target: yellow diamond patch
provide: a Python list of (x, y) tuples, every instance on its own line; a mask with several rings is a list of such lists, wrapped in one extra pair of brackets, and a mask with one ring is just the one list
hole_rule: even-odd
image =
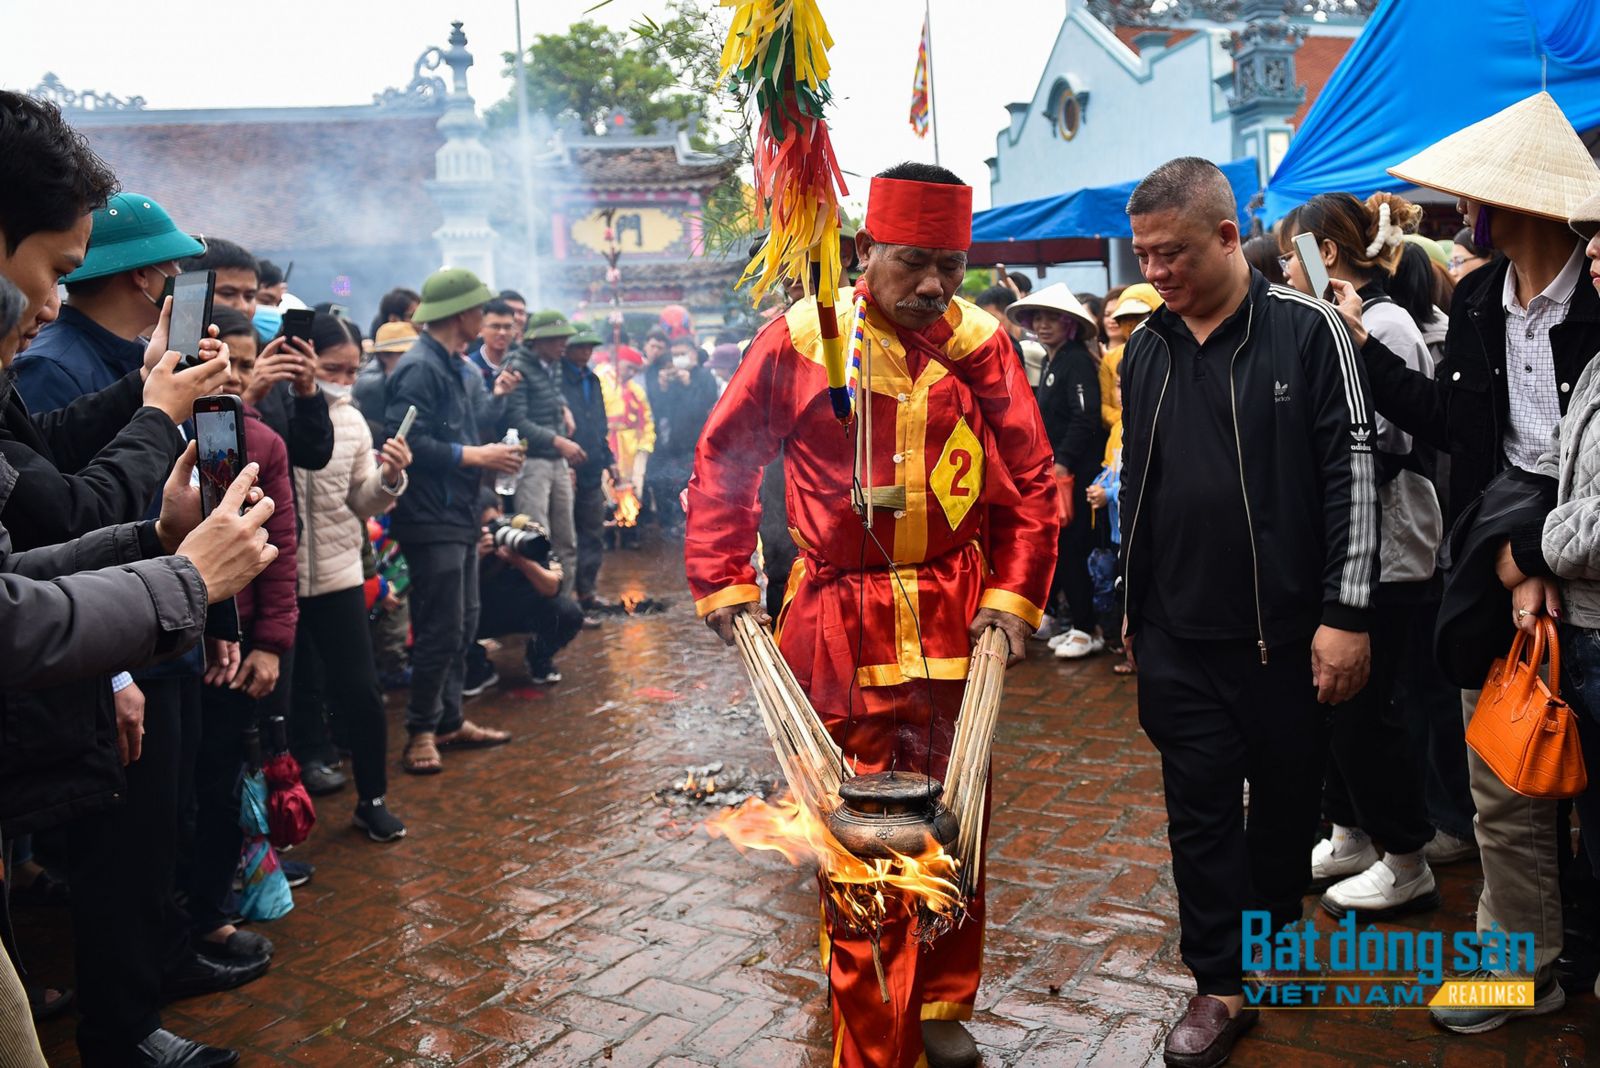
[(957, 529), (978, 500), (983, 486), (984, 455), (981, 443), (963, 417), (959, 418), (937, 463), (929, 475), (929, 484), (941, 506), (953, 531)]

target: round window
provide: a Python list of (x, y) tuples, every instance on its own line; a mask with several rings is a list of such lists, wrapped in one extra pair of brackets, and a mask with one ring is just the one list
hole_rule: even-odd
[(1057, 134), (1064, 140), (1070, 140), (1074, 138), (1080, 127), (1082, 119), (1082, 111), (1079, 99), (1069, 86), (1064, 86), (1058, 93), (1054, 119)]

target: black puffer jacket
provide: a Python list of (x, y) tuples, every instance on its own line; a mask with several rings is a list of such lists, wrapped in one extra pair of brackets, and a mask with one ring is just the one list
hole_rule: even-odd
[(0, 450), (19, 474), (19, 483), (0, 513), (19, 549), (61, 543), (100, 528), (143, 518), (159, 496), (163, 482), (185, 444), (173, 422), (160, 410), (143, 406), (141, 377), (135, 372), (106, 389), (80, 397), (66, 407), (31, 416), (15, 391), (7, 391), (0, 414)]
[[(1261, 649), (1308, 637), (1319, 623), (1345, 630), (1365, 631), (1379, 572), (1379, 517), (1369, 390), (1350, 334), (1330, 305), (1269, 282), (1252, 270), (1247, 329), (1230, 362), (1240, 476), (1254, 557), (1254, 599)], [(1140, 527), (1141, 506), (1163, 392), (1171, 370), (1170, 337), (1182, 323), (1172, 311), (1162, 307), (1129, 338), (1122, 364), (1124, 446), (1120, 509), (1129, 631), (1136, 631), (1151, 568), (1147, 532)], [(1195, 561), (1197, 581), (1203, 581), (1205, 561)]]
[(559, 436), (566, 436), (563, 415), (566, 403), (561, 384), (561, 360), (552, 369), (538, 356), (526, 348), (518, 347), (508, 361), (508, 367), (522, 374), (522, 381), (505, 400), (505, 421), (517, 430), (530, 458), (554, 459), (560, 457), (553, 442)]
[[(1509, 409), (1506, 375), (1505, 311), (1501, 299), (1510, 262), (1503, 259), (1471, 273), (1459, 283), (1451, 306), (1444, 352), (1432, 378), (1411, 370), (1377, 340), (1369, 338), (1362, 351), (1376, 409), (1400, 428), (1451, 455), (1447, 525), (1472, 504), (1496, 474), (1506, 466), (1503, 449)], [(1587, 364), (1600, 350), (1600, 294), (1585, 280), (1578, 281), (1565, 321), (1549, 330), (1561, 412), (1564, 416), (1574, 387)]]
[(384, 438), (397, 432), (410, 406), (417, 406), (418, 415), (406, 438), (413, 455), (409, 488), (397, 503), (391, 523), (392, 533), (400, 543), (476, 542), (479, 531), (478, 495), (481, 470), (460, 465), (462, 448), (481, 444), (474, 398), (469, 394), (465, 374), (478, 374), (425, 332), (407, 351), (385, 383)]
[[(0, 802), (0, 818), (7, 836), (47, 828), (120, 801), (125, 779), (116, 745), (116, 725), (108, 674), (182, 653), (198, 641), (206, 619), (207, 590), (188, 560), (164, 556), (151, 522), (110, 526), (66, 543), (14, 553), (9, 533), (0, 525), (0, 687)], [(0, 514), (23, 476), (0, 456)]]

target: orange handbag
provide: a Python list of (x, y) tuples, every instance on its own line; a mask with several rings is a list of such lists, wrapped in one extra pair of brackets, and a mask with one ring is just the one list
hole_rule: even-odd
[(1075, 476), (1069, 472), (1064, 475), (1057, 472), (1054, 476), (1057, 492), (1057, 513), (1059, 526), (1063, 528), (1070, 526), (1074, 517), (1075, 507)]
[[(1554, 622), (1542, 616), (1528, 657), (1528, 634), (1519, 628), (1507, 657), (1493, 662), (1466, 733), (1467, 744), (1509, 788), (1525, 796), (1548, 799), (1570, 798), (1584, 791), (1587, 781), (1575, 714), (1559, 695), (1559, 643)], [(1539, 677), (1539, 667), (1549, 653), (1549, 686)]]

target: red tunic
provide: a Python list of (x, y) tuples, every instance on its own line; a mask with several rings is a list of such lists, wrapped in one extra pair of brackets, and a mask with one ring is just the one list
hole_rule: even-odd
[[(700, 438), (687, 497), (686, 568), (698, 612), (760, 600), (752, 561), (759, 519), (758, 489), (763, 467), (782, 451), (790, 532), (800, 551), (786, 593), (778, 646), (827, 727), (862, 772), (896, 766), (943, 776), (970, 651), (969, 624), (980, 606), (1004, 610), (1038, 625), (1056, 561), (1057, 530), (1051, 451), (1033, 395), (1009, 340), (995, 319), (963, 300), (954, 301), (943, 318), (918, 334), (900, 330), (874, 309), (869, 311), (873, 481), (893, 503), (878, 507), (870, 537), (851, 506), (856, 430), (839, 426), (828, 403), (815, 301), (807, 298), (764, 329), (751, 344)], [(969, 1018), (982, 960), (982, 891), (966, 924), (925, 948), (910, 940), (904, 921), (885, 928), (880, 945), (893, 1003), (883, 1005), (865, 939), (827, 931), (823, 941), (834, 998), (835, 1065), (914, 1065), (921, 1054), (920, 1020)], [(843, 292), (836, 307), (842, 330), (852, 322), (851, 294)]]

